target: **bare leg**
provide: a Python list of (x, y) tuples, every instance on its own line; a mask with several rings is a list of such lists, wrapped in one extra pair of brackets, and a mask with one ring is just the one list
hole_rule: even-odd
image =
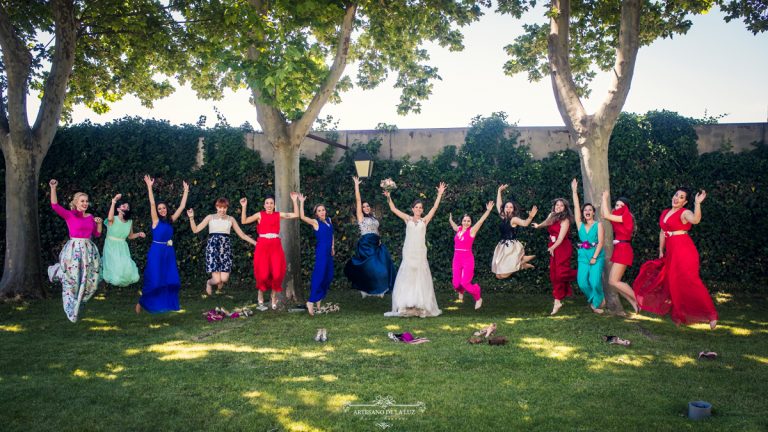
[(627, 266), (622, 264), (613, 263), (610, 270), (609, 277), (609, 284), (615, 288), (619, 293), (623, 297), (630, 303), (635, 313), (639, 312), (637, 301), (631, 286), (621, 280), (625, 272)]
[(136, 314), (140, 314), (142, 309), (140, 304), (138, 303), (136, 303), (135, 308), (135, 312)]
[(513, 273), (509, 273), (505, 274), (496, 274), (496, 278), (499, 279), (505, 279), (511, 276), (512, 274)]
[(559, 300), (555, 299), (554, 302), (552, 311), (550, 315), (555, 315), (560, 309), (563, 305), (563, 303)]
[(307, 310), (310, 316), (314, 316), (314, 304), (311, 302), (306, 302), (306, 304)]
[(230, 274), (229, 272), (222, 272), (218, 275), (220, 275), (220, 279), (218, 284), (217, 285), (217, 293), (219, 293), (220, 294), (222, 290), (225, 283), (227, 283), (229, 278)]

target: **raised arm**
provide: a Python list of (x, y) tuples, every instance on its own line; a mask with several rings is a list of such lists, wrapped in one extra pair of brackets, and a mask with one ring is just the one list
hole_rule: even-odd
[(609, 195), (607, 191), (604, 191), (602, 195), (601, 204), (601, 214), (603, 219), (614, 222), (623, 223), (623, 217), (621, 216), (613, 215), (610, 210), (610, 207), (608, 199)]
[(577, 190), (578, 188), (578, 183), (576, 179), (573, 179), (571, 183), (572, 194), (572, 198), (574, 205), (574, 216), (576, 224), (577, 229), (581, 227), (582, 222), (580, 204)]
[(565, 220), (560, 221), (560, 228), (558, 236), (555, 242), (548, 249), (549, 254), (554, 256), (554, 250), (561, 244), (563, 240), (567, 235), (570, 223), (568, 219), (563, 219)]
[(452, 213), (449, 213), (449, 223), (454, 231), (458, 233), (459, 227), (454, 221), (452, 218)]
[(409, 216), (405, 213), (396, 208), (393, 202), (390, 191), (384, 191), (383, 193), (387, 198), (390, 210), (397, 216), (405, 222), (409, 221)]
[(293, 211), (290, 213), (280, 212), (280, 217), (283, 219), (294, 219), (299, 217), (299, 213), (297, 201), (298, 199), (298, 192), (290, 192), (290, 195), (293, 207)]
[(319, 230), (319, 224), (317, 220), (305, 216), (304, 205), (306, 198), (303, 194), (298, 194), (299, 206), (299, 216), (302, 221), (312, 226), (315, 230)]
[(121, 194), (116, 194), (111, 201), (111, 204), (110, 209), (108, 213), (108, 224), (111, 225), (114, 221), (114, 216), (116, 203), (118, 202), (121, 197)]
[(186, 211), (190, 222), (191, 229), (194, 234), (198, 233), (204, 229), (209, 223), (212, 217), (208, 215), (203, 219), (199, 225), (195, 223), (195, 217), (194, 210), (190, 208)]
[(181, 202), (179, 206), (172, 216), (170, 221), (175, 222), (181, 216), (186, 206), (188, 196), (189, 192), (189, 185), (185, 180), (183, 183), (183, 193)]
[(152, 228), (156, 227), (159, 221), (159, 217), (158, 216), (154, 197), (153, 193), (153, 189), (154, 179), (148, 175), (144, 175), (144, 180), (147, 186), (151, 214)]
[(355, 194), (356, 216), (358, 223), (362, 222), (363, 218), (362, 205), (361, 197), (359, 187), (362, 181), (355, 175), (353, 178)]
[(502, 213), (502, 192), (506, 189), (508, 188), (508, 184), (504, 184), (500, 185), (497, 191), (496, 206), (497, 211), (501, 217)]
[(470, 230), (470, 236), (475, 237), (477, 233), (489, 215), (492, 210), (494, 206), (493, 201), (489, 201), (486, 206), (486, 211), (477, 222)]
[(243, 232), (243, 231), (239, 225), (236, 221), (232, 216), (229, 216), (229, 219), (232, 225), (232, 227), (235, 231), (238, 236), (239, 237), (245, 241), (255, 246), (256, 245), (256, 241), (251, 237)]
[(526, 227), (530, 225), (538, 210), (537, 206), (533, 206), (529, 212), (528, 218), (522, 219), (518, 217), (514, 217), (510, 219), (510, 224), (520, 226)]
[(702, 190), (698, 193), (697, 193), (695, 197), (694, 206), (694, 211), (692, 212), (689, 210), (685, 210), (682, 215), (683, 222), (687, 221), (688, 222), (695, 225), (700, 223), (702, 217), (701, 204), (706, 197), (706, 191)]
[(49, 181), (50, 191), (50, 201), (51, 205), (58, 204), (57, 194), (57, 190), (58, 182), (56, 179), (52, 179)]
[(241, 198), (239, 201), (241, 205), (241, 224), (246, 225), (260, 220), (260, 213), (258, 212), (251, 216), (247, 216), (247, 198)]
[(429, 212), (424, 219), (425, 224), (429, 224), (429, 223), (434, 216), (438, 208), (441, 201), (442, 196), (446, 189), (446, 185), (444, 182), (440, 182), (437, 188), (437, 197), (434, 204), (432, 208)]

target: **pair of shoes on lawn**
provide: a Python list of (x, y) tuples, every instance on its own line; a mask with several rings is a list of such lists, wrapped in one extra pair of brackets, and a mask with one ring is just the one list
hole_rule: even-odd
[(327, 342), (327, 331), (325, 328), (322, 328), (318, 329), (317, 333), (314, 339), (317, 342)]
[(621, 337), (610, 335), (604, 335), (606, 336), (602, 336), (603, 341), (609, 344), (614, 344), (618, 345), (627, 346), (631, 345), (631, 341), (625, 339), (619, 338)]
[(473, 336), (478, 337), (488, 338), (492, 336), (495, 332), (497, 328), (496, 324), (494, 323), (493, 323), (488, 326), (484, 328), (473, 333)]

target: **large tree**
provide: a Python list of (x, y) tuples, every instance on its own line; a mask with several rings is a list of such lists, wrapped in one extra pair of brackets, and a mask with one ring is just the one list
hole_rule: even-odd
[[(346, 65), (353, 61), (359, 62), (356, 85), (371, 89), (385, 80), (391, 71), (397, 74), (395, 86), (402, 90), (398, 112), (419, 111), (421, 101), (430, 95), (433, 80), (438, 79), (437, 70), (427, 64), (429, 57), (422, 44), (430, 40), (452, 50), (462, 50), (462, 34), (456, 29), (475, 20), (481, 15), (480, 7), (490, 2), (430, 0), (351, 1), (317, 0), (223, 0), (215, 2), (189, 0), (175, 3), (178, 11), (187, 20), (188, 52), (196, 59), (192, 68), (179, 75), (182, 81), (188, 81), (201, 97), (221, 98), (224, 89), (249, 88), (259, 125), (274, 149), (275, 193), (278, 209), (289, 210), (289, 192), (299, 190), (299, 148), (325, 104), (339, 97), (339, 92), (352, 87), (352, 79), (343, 76)], [(288, 263), (288, 273), (282, 299), (300, 300), (298, 221), (282, 221), (282, 240)], [(252, 200), (251, 208), (260, 206), (260, 200)]]
[[(750, 30), (756, 33), (766, 29), (766, 6), (761, 2), (698, 0), (689, 1), (591, 0), (553, 0), (545, 5), (546, 24), (524, 24), (525, 33), (517, 38), (506, 49), (511, 58), (505, 65), (505, 72), (510, 75), (526, 72), (530, 81), (539, 81), (548, 75), (551, 80), (556, 103), (562, 118), (575, 141), (580, 158), (585, 200), (599, 204), (602, 191), (610, 191), (608, 156), (610, 136), (629, 93), (639, 48), (659, 38), (670, 38), (677, 34), (685, 34), (692, 26), (689, 16), (706, 12), (716, 4), (723, 4), (728, 14), (726, 19), (743, 18)], [(589, 84), (596, 75), (596, 68), (609, 73), (611, 82), (604, 100), (594, 113), (587, 113), (581, 99), (590, 95)], [(498, 11), (519, 17), (536, 5), (536, 0), (499, 0)], [(615, 313), (624, 313), (614, 289), (605, 292), (609, 309)], [(606, 245), (610, 253), (612, 234), (609, 223), (606, 227)]]
[[(59, 0), (1, 0), (0, 8), (0, 144), (5, 160), (6, 208), (6, 242), (4, 266), (0, 288), (0, 296), (39, 297), (43, 295), (42, 271), (38, 225), (38, 200), (40, 167), (53, 139), (62, 116), (66, 117), (72, 104), (83, 103), (98, 112), (106, 111), (109, 104), (130, 93), (137, 95), (148, 106), (152, 100), (168, 95), (173, 89), (166, 80), (155, 80), (156, 75), (168, 75), (179, 69), (184, 52), (173, 46), (181, 28), (160, 1), (144, 0), (97, 0), (91, 1)], [(33, 125), (29, 125), (27, 97), (32, 90), (40, 94), (40, 105)]]

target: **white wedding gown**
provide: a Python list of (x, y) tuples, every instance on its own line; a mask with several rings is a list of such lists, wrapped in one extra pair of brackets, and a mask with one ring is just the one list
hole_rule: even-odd
[(406, 234), (403, 247), (402, 260), (395, 281), (392, 296), (392, 311), (385, 314), (387, 316), (419, 316), (424, 317), (441, 315), (442, 311), (438, 307), (435, 296), (432, 277), (427, 258), (426, 238), (426, 225), (422, 219), (415, 223), (410, 217), (406, 225)]

